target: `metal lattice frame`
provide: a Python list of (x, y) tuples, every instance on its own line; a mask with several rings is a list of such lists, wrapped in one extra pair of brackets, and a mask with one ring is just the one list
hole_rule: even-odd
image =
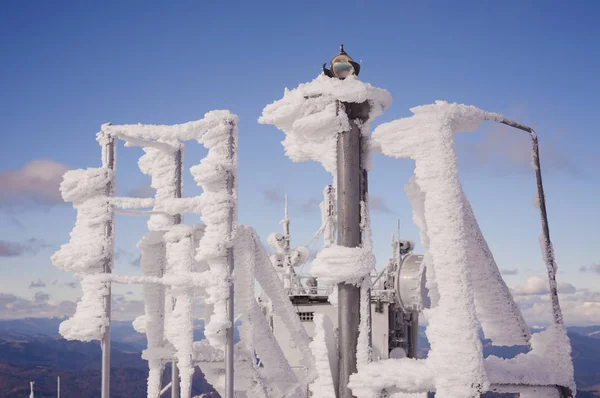
[[(162, 127), (168, 129), (172, 126), (136, 126), (140, 132), (147, 128), (149, 134), (129, 135), (131, 130), (105, 123), (98, 137), (102, 150), (102, 167), (115, 171), (116, 139), (122, 139), (130, 146), (137, 146), (154, 151), (154, 156), (175, 163), (170, 177), (174, 188), (172, 199), (181, 201), (175, 210), (162, 206), (157, 198), (135, 202), (138, 198), (115, 198), (114, 179), (106, 186), (106, 195), (112, 204), (112, 216), (105, 229), (107, 239), (112, 246), (112, 255), (107, 258), (104, 268), (108, 293), (104, 297), (104, 311), (109, 323), (101, 339), (102, 355), (102, 398), (110, 398), (110, 334), (111, 294), (110, 287), (112, 283), (143, 284), (145, 299), (145, 320), (159, 326), (155, 329), (146, 329), (148, 348), (144, 355), (145, 359), (160, 366), (150, 366), (151, 371), (161, 370), (156, 379), (160, 383), (165, 362), (172, 361), (172, 382), (163, 388), (159, 384), (155, 390), (156, 397), (160, 396), (171, 386), (171, 397), (180, 397), (179, 375), (177, 361), (186, 358), (178, 355), (182, 348), (179, 344), (168, 341), (165, 331), (171, 313), (184, 302), (189, 305), (184, 309), (192, 320), (191, 305), (195, 289), (206, 287), (210, 282), (207, 276), (168, 262), (169, 244), (185, 244), (190, 248), (188, 256), (193, 257), (197, 242), (195, 234), (185, 234), (171, 238), (171, 243), (165, 243), (164, 234), (171, 231), (172, 227), (182, 223), (183, 214), (178, 211), (185, 208), (188, 203), (197, 204), (201, 197), (183, 198), (183, 146), (175, 136), (168, 140), (147, 138)], [(140, 243), (142, 251), (155, 257), (151, 260), (162, 262), (158, 268), (142, 267), (145, 276), (135, 277), (114, 274), (114, 212), (129, 215), (147, 214), (151, 217), (167, 217), (167, 222), (149, 224), (149, 230)], [(237, 161), (237, 118), (233, 117), (226, 121), (229, 130), (228, 149), (225, 161), (229, 166), (227, 173), (227, 192), (231, 199), (227, 230), (227, 240), (231, 241), (236, 224), (236, 186), (234, 178)], [(226, 244), (227, 269), (229, 292), (227, 303), (227, 315), (230, 325), (226, 330), (225, 362), (226, 384), (226, 397), (233, 397), (233, 285), (231, 277), (233, 269), (233, 249), (231, 244)], [(144, 207), (153, 207), (152, 211), (141, 211), (132, 209), (134, 203), (143, 203)], [(191, 351), (193, 344), (193, 334), (187, 338)], [(183, 388), (188, 398), (191, 385)], [(190, 129), (195, 127), (201, 121), (189, 123)], [(194, 358), (190, 358), (192, 367), (196, 365)], [(197, 209), (192, 209), (187, 205), (188, 210), (197, 213)], [(182, 130), (181, 125), (172, 127)], [(123, 203), (125, 208), (117, 209)], [(182, 280), (187, 280), (182, 286)]]

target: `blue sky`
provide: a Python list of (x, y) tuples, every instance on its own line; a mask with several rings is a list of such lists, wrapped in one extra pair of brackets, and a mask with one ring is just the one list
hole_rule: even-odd
[[(55, 196), (8, 186), (29, 161), (48, 160), (70, 168), (97, 167), (101, 156), (94, 136), (103, 122), (172, 124), (199, 119), (210, 109), (229, 109), (240, 116), (239, 220), (256, 228), (263, 239), (279, 227), (284, 192), (290, 196), (294, 244), (305, 244), (320, 225), (317, 202), (330, 176), (317, 163), (294, 163), (285, 157), (280, 143), (284, 134), (271, 127), (256, 123), (264, 106), (281, 97), (284, 89), (315, 78), (343, 42), (349, 54), (362, 64), (360, 79), (391, 91), (393, 105), (372, 125), (410, 115), (409, 108), (439, 99), (475, 105), (530, 125), (539, 132), (552, 235), (560, 269), (559, 280), (573, 284), (588, 301), (600, 279), (593, 267), (600, 262), (597, 254), (599, 214), (596, 205), (599, 192), (600, 140), (596, 134), (600, 61), (596, 48), (600, 30), (597, 20), (600, 8), (595, 2), (507, 1), (503, 2), (353, 1), (344, 3), (300, 2), (141, 2), (42, 1), (36, 2), (3, 2), (0, 6), (0, 133), (4, 139), (0, 155), (0, 240), (20, 249), (0, 258), (0, 292), (30, 299), (39, 291), (50, 293), (52, 303), (76, 298), (80, 290), (63, 285), (73, 279), (52, 266), (48, 258), (58, 245), (66, 242), (76, 214), (68, 205), (57, 204)], [(525, 286), (530, 276), (545, 275), (538, 244), (539, 220), (532, 203), (534, 181), (528, 162), (528, 138), (519, 132), (484, 124), (476, 133), (458, 134), (457, 142), (463, 185), (501, 269), (518, 271), (505, 277), (510, 287)], [(400, 218), (403, 237), (419, 240), (402, 188), (412, 173), (412, 163), (375, 155), (369, 180), (371, 194), (381, 203), (372, 215), (377, 263), (384, 264), (389, 255), (389, 237)], [(117, 247), (122, 250), (117, 269), (123, 273), (140, 273), (131, 263), (136, 256), (135, 244), (145, 229), (142, 219), (126, 220), (117, 219)], [(119, 147), (119, 194), (142, 189), (146, 181), (135, 165), (139, 150)], [(193, 146), (186, 151), (186, 167), (196, 164), (204, 152)], [(600, 323), (600, 307), (594, 312), (579, 315)], [(197, 194), (190, 177), (186, 181), (186, 195)], [(38, 278), (48, 285), (44, 288), (28, 288)], [(133, 289), (118, 287), (122, 293)]]

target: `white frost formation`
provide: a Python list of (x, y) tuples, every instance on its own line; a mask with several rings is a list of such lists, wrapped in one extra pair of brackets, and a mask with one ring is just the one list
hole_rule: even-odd
[(350, 76), (343, 80), (333, 79), (321, 74), (311, 82), (300, 84), (297, 88), (290, 91), (286, 89), (283, 98), (265, 107), (262, 115), (259, 119), (259, 123), (266, 124), (272, 124), (285, 133), (286, 137), (282, 143), (288, 156), (293, 161), (298, 162), (313, 160), (321, 163), (326, 170), (335, 175), (336, 165), (336, 142), (337, 134), (349, 130), (350, 124), (342, 103), (347, 102), (360, 103), (368, 101), (370, 105), (370, 112), (368, 120), (364, 124), (363, 134), (368, 124), (383, 112), (391, 103), (391, 96), (386, 90), (374, 87), (359, 80), (354, 76)]

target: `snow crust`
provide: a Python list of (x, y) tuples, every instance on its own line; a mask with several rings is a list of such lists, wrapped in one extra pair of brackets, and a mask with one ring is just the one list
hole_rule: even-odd
[(257, 120), (262, 124), (272, 124), (285, 133), (286, 137), (282, 143), (288, 156), (293, 161), (298, 162), (313, 160), (321, 163), (328, 172), (335, 174), (336, 166), (336, 143), (337, 133), (350, 130), (350, 123), (343, 107), (343, 102), (357, 103), (368, 101), (371, 107), (368, 119), (363, 122), (365, 126), (382, 113), (391, 103), (391, 96), (386, 90), (374, 87), (351, 76), (343, 80), (330, 78), (322, 74), (310, 82), (301, 84), (293, 90), (285, 90), (283, 98), (265, 107), (261, 117)]
[(319, 282), (325, 284), (335, 284), (342, 283), (359, 284), (364, 276), (370, 273), (375, 267), (375, 258), (371, 250), (361, 247), (356, 247), (352, 248), (336, 245), (323, 248), (312, 262), (310, 272), (312, 276), (318, 278)]
[(66, 244), (62, 245), (58, 251), (52, 255), (52, 261), (54, 265), (66, 271), (88, 274), (103, 272), (106, 263), (112, 254), (112, 241), (106, 233), (107, 223), (112, 220), (112, 207), (108, 204), (107, 189), (114, 179), (113, 171), (105, 168), (93, 168), (85, 170), (71, 170), (66, 173), (60, 186), (61, 193), (65, 201), (72, 202), (77, 214), (75, 225), (70, 234), (71, 240)]
[(101, 339), (109, 322), (105, 315), (104, 304), (104, 298), (108, 293), (108, 287), (105, 280), (101, 274), (97, 275), (88, 275), (83, 277), (80, 281), (83, 294), (77, 305), (75, 313), (72, 317), (62, 322), (59, 327), (59, 332), (66, 340), (92, 341)]
[(356, 373), (350, 376), (349, 387), (357, 398), (372, 398), (375, 394), (384, 389), (392, 389), (396, 387), (401, 388), (403, 392), (412, 393), (416, 393), (426, 391), (435, 391), (434, 376), (434, 372), (426, 360), (418, 360), (410, 358), (404, 358), (400, 359), (391, 359), (373, 362), (363, 367)]
[(576, 391), (574, 380), (574, 370), (571, 358), (571, 345), (562, 325), (553, 325), (542, 331), (531, 336), (531, 351), (525, 354), (521, 354), (511, 359), (504, 359), (493, 356), (486, 358), (486, 369), (490, 375), (490, 382), (500, 384), (522, 384), (547, 385), (558, 385), (570, 387), (571, 391)]
[[(560, 325), (555, 325), (531, 336), (532, 351), (507, 359), (491, 356), (484, 359), (484, 365), (489, 378), (489, 384), (495, 386), (494, 391), (519, 393), (528, 397), (551, 397), (558, 396), (556, 385), (566, 386), (575, 392), (573, 365), (570, 358), (571, 346)], [(373, 362), (359, 369), (358, 373), (351, 375), (349, 386), (357, 398), (371, 397), (383, 390), (407, 396), (428, 391), (436, 391), (440, 374), (436, 373), (437, 366), (430, 358), (421, 360), (403, 358)]]

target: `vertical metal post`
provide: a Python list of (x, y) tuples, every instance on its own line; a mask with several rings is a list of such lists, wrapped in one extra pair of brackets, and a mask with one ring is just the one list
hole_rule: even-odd
[[(183, 194), (182, 174), (183, 170), (183, 161), (182, 150), (178, 149), (174, 154), (176, 166), (175, 175), (175, 198), (182, 198)], [(180, 393), (179, 370), (176, 361), (172, 361), (171, 372), (171, 398), (180, 398)], [(175, 225), (182, 223), (182, 214), (178, 214), (173, 216), (174, 220), (173, 221)], [(172, 305), (175, 306), (175, 300), (173, 299)]]
[(413, 310), (410, 314), (410, 331), (411, 329), (409, 351), (406, 355), (410, 358), (417, 358), (418, 338), (418, 312)]
[(57, 376), (57, 398), (60, 398), (60, 376)]
[[(234, 293), (233, 276), (234, 268), (233, 247), (227, 248), (227, 259), (229, 283), (229, 295), (226, 302), (227, 318), (230, 323), (230, 327), (226, 331), (225, 368), (226, 372), (225, 379), (225, 398), (234, 398), (234, 321)], [(236, 127), (232, 121), (228, 145), (228, 158), (231, 163), (231, 169), (228, 173), (227, 182), (227, 190), (233, 201), (235, 200), (235, 186), (234, 173), (237, 166), (236, 153), (234, 146), (236, 145), (236, 140), (234, 136)], [(236, 203), (232, 202), (229, 213), (228, 226), (228, 237), (231, 242), (233, 239), (233, 232), (236, 215)]]
[[(361, 156), (361, 132), (358, 119), (363, 117), (366, 110), (368, 114), (368, 102), (359, 104), (353, 103), (346, 103), (340, 104), (347, 114), (350, 121), (350, 131), (339, 133), (337, 141), (337, 189), (338, 211), (338, 245), (348, 247), (358, 247), (361, 243), (361, 230), (360, 226), (361, 214), (361, 181), (362, 177)], [(350, 375), (357, 372), (356, 356), (360, 318), (360, 287), (342, 282), (338, 287), (338, 316), (339, 350), (339, 375), (338, 398), (348, 398), (353, 397), (351, 390), (347, 387)]]
[[(107, 318), (108, 322), (101, 340), (102, 358), (101, 381), (101, 398), (110, 398), (110, 362), (111, 340), (111, 282), (107, 280), (107, 293), (104, 298), (105, 317)], [(107, 135), (104, 142), (102, 166), (114, 171), (115, 167), (115, 140), (113, 136)], [(114, 245), (114, 218), (106, 224), (106, 237), (110, 245)], [(104, 273), (112, 273), (114, 257), (112, 253), (105, 261), (103, 269)], [(109, 183), (106, 188), (106, 196), (114, 196), (114, 183)], [(113, 246), (110, 251), (115, 251)]]

